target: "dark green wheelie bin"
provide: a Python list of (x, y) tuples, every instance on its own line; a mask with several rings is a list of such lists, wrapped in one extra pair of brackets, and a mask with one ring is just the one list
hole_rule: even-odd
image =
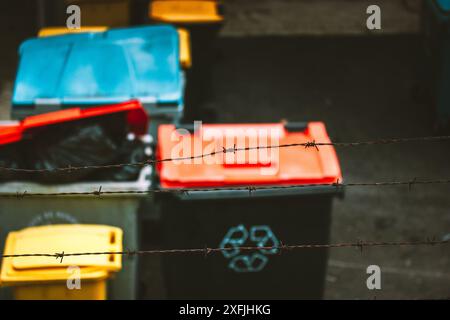
[[(215, 248), (228, 249), (210, 254), (206, 257), (202, 254), (163, 255), (164, 276), (169, 298), (182, 299), (316, 299), (322, 298), (327, 262), (327, 248), (321, 248), (279, 252), (282, 246), (288, 244), (325, 244), (329, 242), (332, 203), (333, 197), (341, 192), (332, 184), (341, 178), (339, 163), (333, 147), (326, 146), (318, 151), (314, 148), (292, 148), (272, 149), (269, 158), (257, 153), (252, 156), (250, 151), (244, 151), (244, 159), (237, 160), (239, 151), (220, 155), (210, 163), (208, 157), (193, 160), (164, 162), (159, 165), (157, 170), (160, 186), (166, 192), (158, 194), (156, 200), (160, 206), (165, 247), (181, 249), (204, 248)], [(322, 142), (329, 141), (324, 125), (318, 121), (296, 126), (281, 124), (243, 125), (205, 125), (195, 132), (181, 131), (170, 125), (160, 126), (158, 137), (158, 153), (160, 158), (173, 158), (179, 153), (186, 157), (199, 154), (201, 146), (204, 153), (223, 149), (219, 140), (230, 143), (232, 149), (249, 147), (256, 135), (267, 132), (278, 140), (264, 144), (303, 142), (315, 140)], [(252, 251), (240, 250), (243, 246), (262, 247), (266, 248)], [(211, 149), (211, 135), (215, 136), (218, 144)], [(263, 189), (253, 189), (249, 186), (264, 187)], [(190, 153), (190, 146), (198, 150)], [(189, 149), (182, 151), (181, 146)]]

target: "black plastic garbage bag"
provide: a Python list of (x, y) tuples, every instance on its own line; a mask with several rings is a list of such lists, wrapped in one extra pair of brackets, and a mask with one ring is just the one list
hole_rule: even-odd
[(25, 175), (19, 171), (5, 170), (6, 168), (17, 169), (25, 168), (25, 164), (21, 150), (21, 142), (18, 143), (8, 144), (0, 148), (0, 181), (11, 180), (19, 180)]
[(34, 142), (27, 151), (30, 161), (30, 165), (33, 169), (40, 170), (44, 169), (50, 171), (36, 173), (33, 179), (40, 182), (55, 183), (61, 183), (77, 181), (90, 174), (95, 168), (65, 171), (53, 171), (57, 168), (61, 168), (91, 166), (97, 166), (111, 163), (115, 158), (118, 151), (119, 147), (105, 132), (105, 128), (98, 124), (91, 124), (78, 127), (73, 133), (54, 142), (49, 145), (47, 141), (41, 137)]
[(115, 163), (126, 164), (137, 164), (135, 165), (126, 165), (114, 168), (103, 170), (99, 170), (93, 173), (89, 178), (94, 181), (106, 181), (110, 180), (117, 181), (132, 181), (138, 179), (139, 174), (145, 162), (151, 158), (146, 153), (146, 149), (150, 146), (137, 139), (127, 140), (122, 144), (117, 156)]
[[(83, 181), (126, 181), (136, 179), (141, 167), (130, 166), (113, 168), (87, 168), (79, 169), (75, 167), (83, 167), (102, 166), (122, 162), (136, 162), (145, 160), (144, 147), (138, 140), (130, 141), (126, 139), (127, 132), (125, 119), (123, 114), (116, 114), (103, 117), (76, 121), (43, 127), (31, 132), (21, 142), (0, 146), (0, 167), (32, 169), (38, 171), (30, 172), (13, 172), (0, 170), (0, 181), (31, 181), (43, 183), (69, 183)], [(74, 168), (70, 170), (58, 170), (58, 168)]]

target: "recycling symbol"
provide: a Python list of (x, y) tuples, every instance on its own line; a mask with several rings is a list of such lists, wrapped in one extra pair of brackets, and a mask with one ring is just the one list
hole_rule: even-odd
[[(225, 258), (230, 259), (228, 267), (236, 272), (258, 272), (264, 269), (269, 259), (266, 255), (272, 255), (278, 253), (279, 240), (277, 239), (269, 226), (265, 225), (252, 226), (248, 229), (242, 224), (234, 227), (231, 227), (220, 244), (220, 248), (227, 248), (227, 250), (223, 250), (222, 252)], [(251, 246), (264, 247), (274, 247), (267, 249), (260, 249), (256, 252), (245, 251), (245, 254), (241, 254), (240, 247), (244, 246), (247, 242), (251, 242)]]

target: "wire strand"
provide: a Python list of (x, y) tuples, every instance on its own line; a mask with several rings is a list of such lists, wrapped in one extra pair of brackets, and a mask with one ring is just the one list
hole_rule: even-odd
[(381, 139), (369, 141), (345, 142), (319, 142), (311, 141), (299, 143), (284, 144), (261, 146), (237, 148), (236, 146), (198, 155), (182, 157), (169, 158), (150, 160), (140, 162), (99, 165), (74, 166), (51, 168), (33, 169), (6, 167), (0, 167), (0, 171), (18, 172), (25, 173), (32, 173), (65, 172), (70, 173), (75, 171), (91, 169), (104, 169), (119, 168), (127, 166), (135, 166), (142, 167), (159, 163), (175, 161), (183, 161), (207, 158), (213, 156), (220, 154), (233, 153), (245, 151), (270, 149), (281, 148), (302, 147), (306, 149), (313, 148), (319, 151), (319, 147), (327, 146), (344, 147), (351, 147), (377, 145), (395, 144), (417, 142), (431, 142), (448, 141), (450, 140), (450, 136), (430, 136), (428, 137), (400, 138)]
[(278, 246), (248, 246), (234, 247), (208, 248), (210, 247), (187, 249), (166, 249), (144, 250), (111, 251), (93, 252), (85, 252), (65, 253), (64, 251), (60, 253), (29, 253), (0, 255), (0, 259), (11, 258), (48, 257), (59, 259), (63, 262), (64, 257), (103, 255), (125, 255), (129, 256), (138, 255), (169, 254), (203, 254), (206, 256), (210, 254), (229, 251), (234, 251), (238, 250), (243, 251), (276, 250), (280, 252), (285, 251), (308, 249), (320, 249), (343, 248), (357, 248), (361, 250), (367, 247), (393, 247), (416, 246), (429, 246), (446, 245), (450, 244), (450, 240), (437, 240), (434, 238), (429, 238), (419, 241), (368, 241), (345, 242), (330, 244), (303, 244), (287, 245), (283, 244)]
[(25, 190), (12, 193), (4, 193), (0, 194), (0, 198), (17, 198), (51, 196), (66, 196), (89, 195), (95, 196), (129, 194), (146, 194), (163, 193), (182, 194), (189, 195), (189, 193), (200, 192), (236, 191), (248, 191), (248, 197), (259, 190), (293, 189), (308, 188), (320, 188), (329, 187), (331, 192), (332, 188), (337, 193), (342, 192), (343, 188), (348, 187), (374, 187), (397, 186), (407, 186), (411, 190), (412, 186), (417, 185), (446, 184), (450, 184), (450, 178), (429, 180), (420, 180), (414, 178), (409, 180), (393, 181), (365, 182), (357, 182), (343, 183), (338, 180), (334, 183), (330, 183), (283, 185), (255, 185), (237, 186), (223, 187), (201, 188), (171, 188), (140, 190), (124, 190), (102, 191), (102, 185), (97, 189), (92, 191), (78, 192), (77, 191), (71, 192), (29, 192)]

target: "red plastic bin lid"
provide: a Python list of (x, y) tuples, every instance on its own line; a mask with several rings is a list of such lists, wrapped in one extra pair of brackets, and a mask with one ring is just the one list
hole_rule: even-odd
[(136, 100), (133, 100), (128, 102), (117, 104), (93, 107), (84, 109), (76, 108), (65, 109), (57, 111), (27, 117), (21, 121), (14, 124), (2, 125), (0, 123), (0, 145), (17, 142), (21, 140), (24, 132), (30, 129), (66, 122), (101, 116), (119, 112), (127, 112), (127, 121), (132, 131), (140, 136), (147, 132), (148, 120), (148, 116), (146, 112), (143, 108), (140, 102)]
[[(341, 171), (336, 153), (333, 146), (322, 146), (318, 149), (300, 147), (274, 148), (253, 150), (221, 152), (203, 157), (174, 161), (163, 161), (158, 164), (158, 169), (161, 187), (167, 188), (212, 187), (248, 185), (319, 184), (335, 183), (337, 179), (342, 180)], [(179, 158), (198, 156), (202, 154), (209, 154), (219, 151), (227, 150), (260, 146), (270, 146), (284, 144), (313, 142), (330, 142), (324, 124), (320, 122), (312, 122), (307, 124), (303, 131), (289, 132), (283, 123), (273, 124), (205, 124), (198, 130), (194, 132), (179, 132), (174, 125), (160, 125), (158, 131), (158, 159)]]

